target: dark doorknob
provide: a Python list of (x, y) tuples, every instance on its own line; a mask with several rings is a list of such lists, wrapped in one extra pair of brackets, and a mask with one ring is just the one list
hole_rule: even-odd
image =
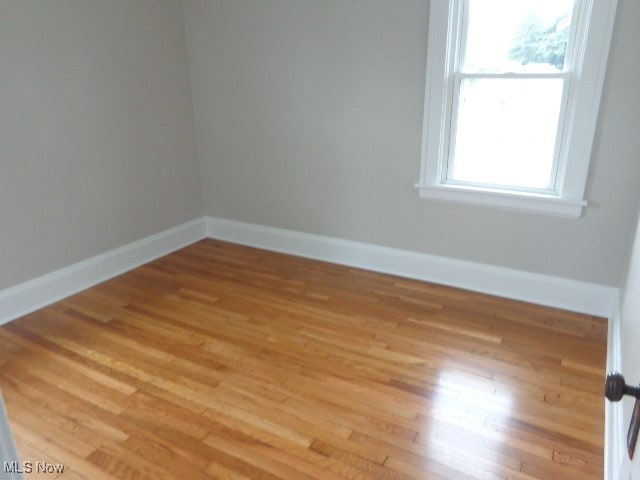
[(607, 374), (605, 385), (605, 395), (607, 399), (613, 402), (620, 401), (624, 395), (629, 395), (635, 397), (636, 399), (640, 399), (640, 388), (627, 385), (622, 374), (616, 372)]
[(633, 458), (635, 447), (640, 431), (640, 388), (627, 385), (622, 374), (616, 372), (607, 374), (605, 384), (605, 395), (607, 399), (613, 402), (618, 402), (626, 395), (632, 396), (636, 399), (627, 435), (627, 448), (630, 460)]

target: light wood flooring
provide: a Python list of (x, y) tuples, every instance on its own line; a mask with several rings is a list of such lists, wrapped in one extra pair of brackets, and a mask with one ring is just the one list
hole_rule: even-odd
[(603, 479), (604, 400), (602, 395), (606, 347), (606, 322), (602, 319), (375, 273), (209, 240), (202, 241), (0, 328), (0, 384), (22, 461), (64, 464), (65, 474), (30, 475), (26, 478), (109, 479), (485, 479)]

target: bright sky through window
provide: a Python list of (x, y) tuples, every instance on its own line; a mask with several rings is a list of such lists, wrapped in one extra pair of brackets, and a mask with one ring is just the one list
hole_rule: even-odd
[[(553, 64), (545, 61), (554, 59), (553, 53), (561, 53), (564, 58), (574, 0), (469, 0), (467, 4), (466, 41), (463, 48), (464, 62), (463, 71), (472, 72), (493, 72), (497, 73), (531, 71), (551, 72), (557, 70)], [(521, 51), (518, 56), (518, 46)], [(528, 52), (525, 47), (531, 47)], [(547, 55), (543, 56), (545, 48)]]
[(558, 152), (559, 123), (568, 76), (562, 74), (569, 40), (573, 0), (468, 0), (466, 4), (457, 71), (458, 79), (451, 134), (451, 155), (448, 170), (449, 181), (491, 185), (509, 188), (553, 189)]

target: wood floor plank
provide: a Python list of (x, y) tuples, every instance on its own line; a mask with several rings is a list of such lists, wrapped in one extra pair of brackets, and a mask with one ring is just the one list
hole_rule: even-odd
[(0, 384), (22, 460), (64, 464), (65, 473), (45, 478), (76, 479), (203, 479), (330, 480), (359, 479), (417, 480), (544, 479), (601, 479), (603, 475), (604, 410), (601, 391), (605, 365), (607, 325), (605, 319), (212, 240), (204, 240), (0, 327)]

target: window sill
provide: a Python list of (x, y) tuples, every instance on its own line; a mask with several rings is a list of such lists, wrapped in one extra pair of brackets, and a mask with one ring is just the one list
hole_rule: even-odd
[(582, 215), (582, 210), (588, 203), (584, 200), (576, 200), (550, 195), (535, 193), (515, 192), (495, 189), (453, 185), (444, 185), (416, 184), (420, 197), (439, 201), (468, 204), (554, 216), (559, 217), (577, 219)]

